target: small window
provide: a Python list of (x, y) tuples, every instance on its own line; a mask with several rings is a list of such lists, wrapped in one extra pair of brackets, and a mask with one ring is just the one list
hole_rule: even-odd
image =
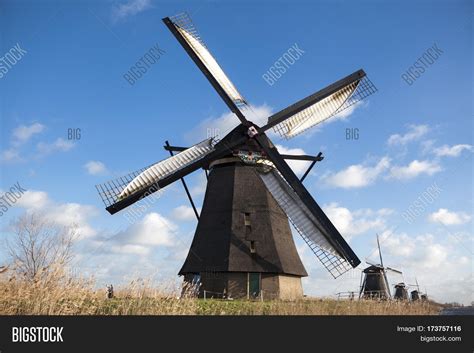
[(251, 226), (250, 215), (250, 213), (244, 213), (244, 222), (245, 226)]
[(250, 252), (252, 253), (256, 253), (256, 242), (254, 241), (250, 241)]

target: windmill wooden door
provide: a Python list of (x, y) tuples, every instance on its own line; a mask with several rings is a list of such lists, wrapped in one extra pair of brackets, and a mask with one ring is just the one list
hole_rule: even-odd
[(249, 297), (251, 298), (255, 298), (259, 296), (260, 292), (260, 273), (249, 273), (248, 278)]

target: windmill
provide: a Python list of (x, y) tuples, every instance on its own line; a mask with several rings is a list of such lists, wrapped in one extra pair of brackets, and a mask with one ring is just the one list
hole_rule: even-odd
[(415, 289), (410, 292), (410, 296), (412, 301), (416, 301), (421, 299), (422, 301), (426, 301), (428, 298), (426, 291), (426, 287), (425, 289), (425, 293), (423, 293), (421, 292), (419, 284), (416, 277), (415, 278), (415, 283), (417, 284), (408, 284), (408, 286), (415, 287), (417, 288)]
[(421, 294), (421, 300), (423, 301), (427, 301), (428, 299), (427, 289), (425, 286), (425, 293), (423, 294)]
[(359, 298), (369, 299), (373, 298), (384, 299), (391, 299), (390, 286), (387, 277), (387, 271), (395, 272), (402, 275), (401, 271), (388, 267), (384, 267), (378, 234), (377, 235), (377, 243), (380, 261), (380, 263), (376, 264), (366, 261), (366, 263), (371, 266), (364, 269), (361, 274), (361, 281)]
[(412, 301), (415, 301), (420, 300), (420, 295), (422, 295), (422, 292), (421, 294), (419, 286), (416, 276), (415, 279), (416, 285), (410, 284), (409, 285), (409, 286), (416, 287), (416, 289), (410, 292), (410, 296)]
[[(166, 144), (165, 149), (170, 151), (170, 157), (125, 176), (96, 186), (108, 212), (114, 214), (178, 180), (184, 181), (184, 177), (197, 170), (203, 168), (208, 176), (206, 191), (200, 215), (196, 212), (199, 220), (189, 252), (179, 274), (183, 276), (185, 284), (198, 285), (198, 296), (204, 296), (208, 293), (223, 293), (232, 298), (258, 296), (264, 290), (266, 297), (289, 298), (302, 296), (301, 278), (308, 275), (298, 255), (288, 220), (335, 279), (361, 262), (301, 182), (316, 162), (322, 160), (321, 152), (316, 156), (291, 156), (281, 154), (266, 134), (272, 129), (286, 139), (297, 135), (335, 115), (376, 91), (363, 70), (359, 70), (269, 117), (265, 125), (259, 126), (248, 119), (252, 109), (223, 71), (202, 40), (187, 13), (162, 19), (165, 24), (237, 118), (240, 123), (225, 136), (214, 136), (187, 148)], [(306, 160), (312, 162), (304, 176), (300, 180), (286, 163), (288, 159)]]
[(394, 299), (399, 300), (408, 300), (408, 289), (407, 285), (403, 282), (402, 282), (395, 284), (395, 290)]

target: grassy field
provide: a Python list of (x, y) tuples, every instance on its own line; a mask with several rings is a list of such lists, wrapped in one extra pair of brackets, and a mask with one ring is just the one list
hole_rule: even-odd
[(365, 300), (357, 301), (310, 298), (294, 301), (263, 301), (199, 299), (179, 299), (175, 288), (159, 288), (133, 282), (126, 286), (117, 290), (113, 299), (106, 299), (105, 290), (94, 290), (94, 282), (89, 279), (70, 278), (59, 273), (50, 273), (33, 282), (5, 275), (0, 277), (0, 315), (429, 315), (438, 314), (443, 306), (431, 302), (417, 303)]

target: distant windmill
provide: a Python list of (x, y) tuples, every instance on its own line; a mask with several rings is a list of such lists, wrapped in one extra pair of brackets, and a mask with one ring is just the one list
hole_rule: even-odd
[(417, 290), (412, 290), (410, 293), (411, 299), (412, 301), (416, 301), (420, 300), (420, 294), (419, 289), (415, 289)]
[(415, 276), (415, 280), (416, 284), (408, 284), (408, 286), (415, 287), (417, 288), (415, 289), (410, 292), (410, 296), (412, 301), (423, 300), (427, 300), (427, 294), (420, 291), (420, 287), (416, 277)]
[(402, 272), (398, 270), (388, 267), (384, 267), (383, 263), (382, 254), (380, 246), (378, 234), (377, 236), (377, 242), (380, 260), (380, 264), (376, 264), (366, 261), (370, 266), (364, 269), (361, 274), (361, 284), (360, 289), (359, 298), (368, 299), (374, 298), (381, 299), (390, 299), (391, 297), (390, 288), (386, 273), (387, 271), (391, 271), (402, 275)]
[[(288, 219), (313, 252), (333, 276), (337, 277), (359, 264), (359, 259), (302, 183), (309, 170), (299, 179), (287, 163), (286, 159), (308, 160), (312, 162), (309, 168), (322, 159), (321, 154), (314, 156), (290, 156), (281, 154), (267, 135), (271, 129), (288, 139), (330, 118), (376, 91), (363, 70), (359, 70), (269, 117), (264, 125), (259, 126), (250, 120), (251, 108), (218, 64), (199, 35), (187, 13), (162, 20), (241, 123), (225, 136), (209, 138), (189, 148), (166, 145), (167, 151), (180, 153), (135, 172), (96, 187), (111, 215), (178, 180), (182, 181), (189, 197), (191, 197), (182, 178), (202, 168), (208, 171), (208, 182), (201, 214), (193, 207), (198, 218), (198, 224), (187, 258), (178, 275), (183, 275), (185, 283), (199, 288), (199, 297), (210, 293), (220, 293), (229, 297), (256, 297), (263, 290), (273, 298), (302, 297), (301, 277), (308, 276), (297, 252), (289, 225)], [(176, 91), (174, 104), (186, 104), (185, 99)], [(177, 131), (168, 131), (174, 136)], [(228, 43), (240, 44), (234, 40)]]
[(423, 301), (427, 301), (429, 297), (428, 298), (427, 289), (425, 286), (425, 293), (423, 294), (421, 294), (421, 300)]
[(408, 300), (408, 289), (407, 285), (403, 282), (402, 282), (395, 284), (395, 290), (394, 299), (399, 300)]

